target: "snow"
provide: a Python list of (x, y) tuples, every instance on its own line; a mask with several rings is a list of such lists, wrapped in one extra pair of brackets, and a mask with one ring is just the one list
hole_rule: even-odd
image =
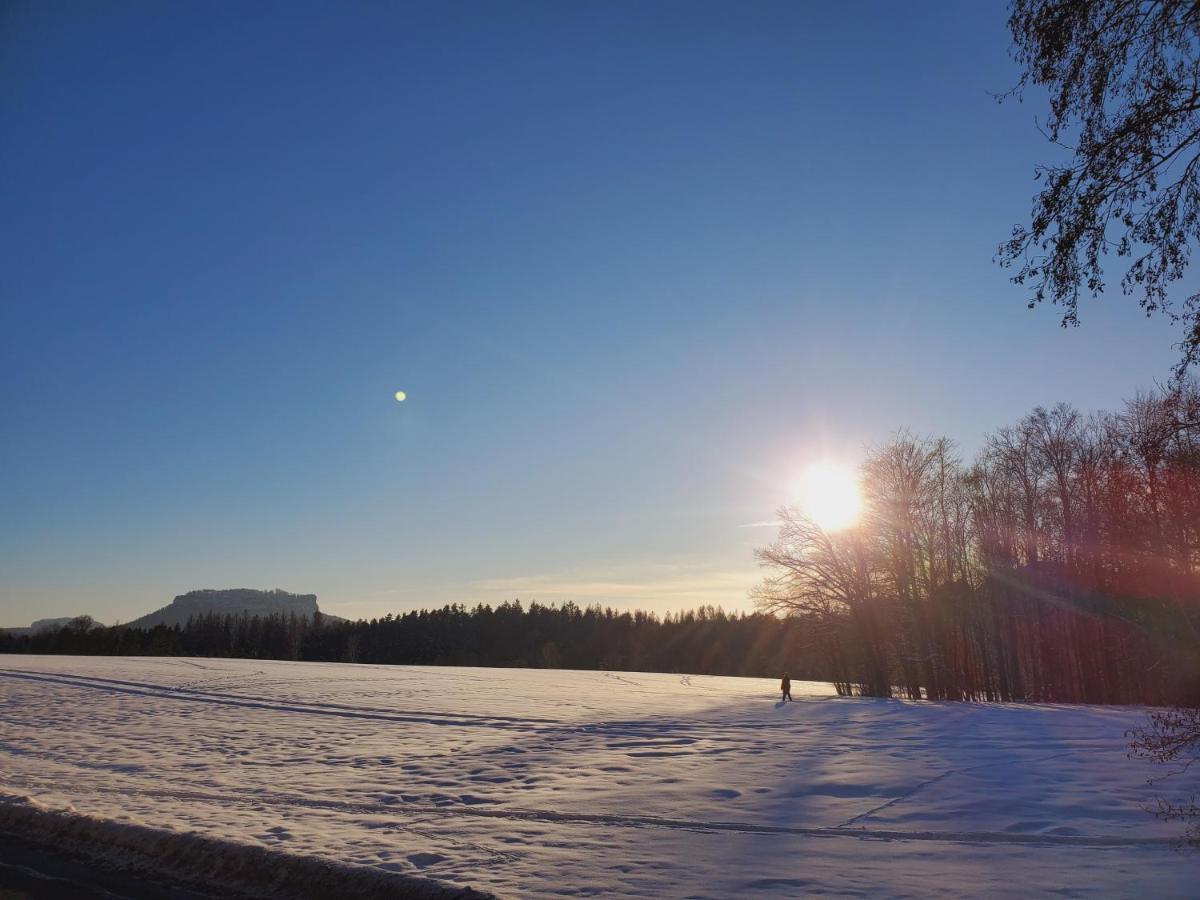
[[(33, 842), (27, 846), (40, 856), (41, 848), (51, 848), (54, 854), (31, 867), (10, 847), (11, 860), (0, 862), (0, 869), (15, 867), (34, 878), (35, 896), (48, 896), (47, 883), (89, 888), (86, 896), (115, 896), (103, 888), (112, 882), (108, 870), (99, 884), (89, 857), (99, 855), (118, 876), (128, 873), (119, 895), (133, 887), (135, 896), (146, 895), (140, 875), (164, 875), (198, 883), (207, 890), (202, 894), (182, 893), (175, 884), (163, 896), (210, 896), (213, 888), (236, 892), (236, 896), (337, 897), (349, 900), (391, 900), (399, 894), (408, 900), (487, 900), (493, 895), (465, 888), (443, 885), (431, 879), (388, 872), (368, 866), (349, 866), (312, 856), (282, 853), (277, 850), (189, 832), (171, 831), (106, 820), (69, 811), (50, 810), (28, 797), (0, 794), (0, 835), (17, 834)], [(85, 858), (82, 878), (63, 867), (60, 848)], [(8, 883), (0, 871), (0, 882)]]
[(828, 685), (793, 682), (795, 702), (781, 707), (773, 680), (633, 673), (374, 666), (235, 660), (5, 656), (0, 664), (0, 826), (14, 809), (68, 812), (103, 837), (105, 822), (148, 828), (240, 848), (267, 848), (363, 870), (372, 877), (417, 875), (509, 896), (767, 897), (817, 893), (874, 896), (1193, 895), (1200, 857), (1172, 847), (1180, 825), (1156, 821), (1146, 810), (1154, 767), (1126, 757), (1125, 731), (1142, 723), (1146, 711), (1132, 708), (918, 703), (835, 697)]

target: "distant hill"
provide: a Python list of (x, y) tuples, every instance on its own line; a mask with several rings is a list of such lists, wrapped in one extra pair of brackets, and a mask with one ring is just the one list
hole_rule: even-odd
[(0, 630), (16, 635), (27, 634), (33, 634), (60, 629), (80, 617), (60, 617), (36, 620), (29, 626), (4, 628)]
[[(217, 590), (209, 589), (192, 591), (175, 597), (171, 604), (128, 623), (126, 627), (146, 629), (162, 624), (170, 626), (186, 624), (189, 619), (212, 613), (223, 616), (289, 614), (310, 617), (319, 611), (316, 594), (296, 594), (280, 590), (262, 590), (241, 588)], [(340, 621), (339, 617), (323, 614), (324, 618), (334, 621)]]
[(49, 618), (37, 620), (32, 623), (29, 630), (33, 633), (54, 630), (65, 626), (73, 621), (75, 617), (62, 617), (58, 618)]

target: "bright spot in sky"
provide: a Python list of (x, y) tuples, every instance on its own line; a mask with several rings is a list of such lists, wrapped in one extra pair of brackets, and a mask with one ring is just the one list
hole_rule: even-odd
[(394, 396), (396, 401), (401, 402), (405, 401), (407, 394), (403, 391), (397, 391)]
[(862, 499), (857, 476), (853, 470), (845, 466), (829, 462), (819, 462), (811, 465), (803, 473), (798, 492), (798, 502), (804, 513), (821, 528), (828, 532), (841, 530), (855, 524), (861, 511)]

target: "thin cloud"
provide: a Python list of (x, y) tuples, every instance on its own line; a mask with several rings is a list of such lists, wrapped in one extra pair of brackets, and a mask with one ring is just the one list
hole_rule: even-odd
[(749, 590), (760, 577), (756, 570), (736, 571), (708, 571), (672, 565), (637, 573), (622, 573), (623, 577), (591, 577), (591, 573), (547, 573), (485, 579), (472, 583), (475, 589), (484, 592), (533, 599), (630, 604), (634, 603), (676, 609), (701, 605), (720, 605), (735, 607), (744, 604)]

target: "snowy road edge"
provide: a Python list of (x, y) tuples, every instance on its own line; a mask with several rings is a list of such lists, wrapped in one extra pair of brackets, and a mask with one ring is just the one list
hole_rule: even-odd
[(99, 858), (123, 868), (158, 872), (199, 885), (218, 886), (254, 896), (306, 899), (336, 896), (356, 900), (496, 900), (495, 895), (466, 887), (449, 886), (431, 879), (339, 863), (312, 856), (303, 856), (196, 834), (174, 832), (95, 818), (71, 811), (46, 809), (30, 797), (0, 793), (0, 829), (39, 844)]

